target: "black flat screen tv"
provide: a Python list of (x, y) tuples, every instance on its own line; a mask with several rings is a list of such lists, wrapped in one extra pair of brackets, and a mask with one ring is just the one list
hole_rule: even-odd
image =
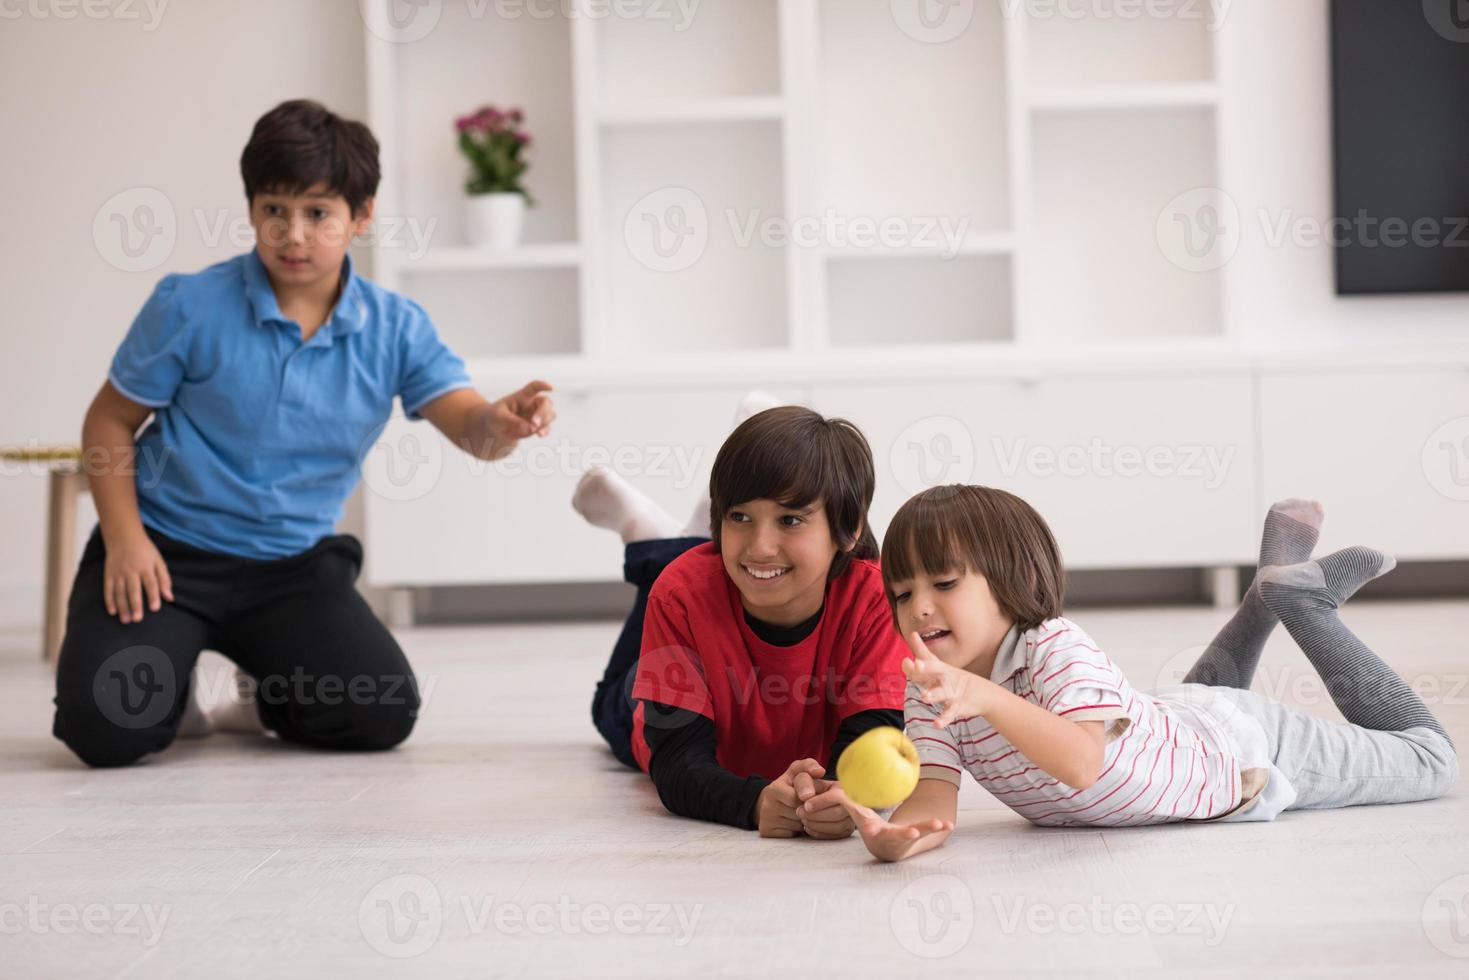
[(1338, 295), (1469, 291), (1469, 0), (1332, 0), (1330, 18), (1332, 74), (1335, 212), (1331, 238), (1335, 253)]

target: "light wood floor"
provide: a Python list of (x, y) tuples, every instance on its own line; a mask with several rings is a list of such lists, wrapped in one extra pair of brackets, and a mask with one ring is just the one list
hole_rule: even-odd
[[(294, 750), (272, 740), (225, 736), (183, 743), (131, 770), (87, 771), (50, 737), (50, 675), (32, 656), (34, 636), (0, 636), (0, 685), (11, 707), (0, 716), (0, 976), (169, 978), (446, 976), (585, 977), (1099, 975), (1469, 977), (1469, 791), (1420, 805), (1287, 814), (1275, 823), (1110, 831), (1033, 829), (969, 784), (961, 797), (961, 827), (945, 848), (898, 866), (873, 863), (859, 842), (777, 841), (667, 816), (644, 777), (618, 767), (599, 744), (585, 707), (616, 624), (421, 629), (401, 635), (429, 699), (413, 739), (392, 754), (344, 756)], [(1424, 685), (1459, 745), (1469, 745), (1469, 603), (1357, 604), (1347, 619), (1404, 674)], [(1179, 670), (1224, 618), (1211, 609), (1073, 612), (1143, 689)], [(1277, 630), (1256, 687), (1331, 714), (1305, 661)]]

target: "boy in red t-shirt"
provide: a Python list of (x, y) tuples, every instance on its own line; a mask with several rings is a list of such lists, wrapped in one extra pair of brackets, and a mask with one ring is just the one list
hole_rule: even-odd
[(678, 536), (677, 523), (654, 503), (604, 469), (591, 472), (581, 483), (574, 504), (593, 523), (620, 531), (626, 544), (625, 578), (640, 590), (593, 703), (593, 719), (620, 761), (647, 770), (669, 812), (782, 837), (846, 838), (854, 826), (832, 790), (834, 765), (842, 750), (864, 731), (881, 726), (901, 727), (906, 645), (892, 628), (867, 515), (874, 487), (873, 461), (866, 440), (853, 424), (797, 407), (776, 407), (750, 416), (725, 441), (711, 471), (708, 526), (713, 538)]

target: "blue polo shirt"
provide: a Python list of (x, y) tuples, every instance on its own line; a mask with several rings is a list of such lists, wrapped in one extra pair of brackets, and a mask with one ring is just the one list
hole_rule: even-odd
[(356, 276), (349, 256), (343, 263), (344, 286), (330, 317), (304, 345), (300, 326), (281, 313), (267, 271), (254, 250), (192, 274), (169, 274), (156, 286), (114, 357), (108, 379), (123, 396), (156, 410), (152, 420), (138, 438), (138, 501), (143, 522), (160, 533), (208, 551), (257, 559), (272, 559), (298, 554), (333, 532), (344, 503), (358, 481), (362, 461), (388, 422), (396, 396), (411, 419), (434, 398), (472, 384), (463, 361), (441, 342), (426, 312), (413, 301)]

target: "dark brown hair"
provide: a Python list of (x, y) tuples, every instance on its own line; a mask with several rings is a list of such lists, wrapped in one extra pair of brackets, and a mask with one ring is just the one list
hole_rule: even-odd
[(879, 549), (866, 517), (874, 492), (874, 465), (868, 441), (854, 424), (842, 418), (828, 419), (805, 407), (787, 406), (766, 410), (745, 421), (727, 438), (716, 457), (710, 479), (711, 537), (718, 548), (723, 517), (734, 505), (765, 498), (796, 510), (821, 501), (833, 538), (842, 549), (856, 542), (851, 551), (836, 554), (828, 578), (840, 576), (855, 558), (876, 559)]
[(1025, 631), (1061, 615), (1064, 598), (1064, 570), (1056, 540), (1043, 518), (1024, 500), (1008, 492), (984, 486), (952, 485), (931, 488), (912, 497), (897, 511), (884, 538), (881, 560), (884, 582), (896, 622), (893, 583), (912, 580), (920, 574), (935, 575), (966, 569), (984, 576), (1001, 609)]
[(258, 193), (301, 193), (323, 182), (331, 193), (343, 197), (355, 218), (366, 200), (376, 195), (381, 176), (377, 141), (365, 124), (341, 118), (316, 101), (294, 100), (282, 103), (258, 119), (240, 161), (247, 199), (252, 202)]

